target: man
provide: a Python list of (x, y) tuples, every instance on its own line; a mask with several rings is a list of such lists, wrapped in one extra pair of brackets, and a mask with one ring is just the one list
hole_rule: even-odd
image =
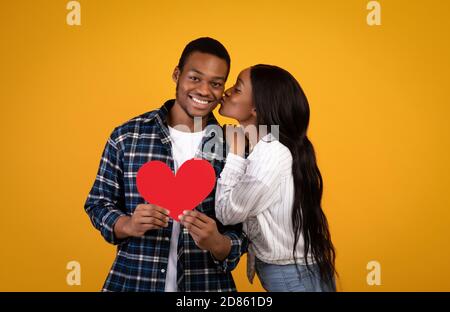
[[(185, 48), (173, 73), (173, 79), (176, 83), (176, 99), (167, 101), (160, 109), (143, 114), (116, 128), (106, 143), (95, 182), (84, 207), (93, 224), (107, 241), (118, 246), (116, 258), (103, 287), (105, 291), (237, 291), (230, 271), (236, 267), (241, 254), (245, 251), (247, 242), (241, 226), (224, 226), (215, 219), (214, 191), (193, 211), (186, 212), (179, 223), (168, 217), (168, 212), (165, 208), (146, 203), (136, 189), (136, 174), (141, 166), (151, 160), (163, 161), (175, 172), (187, 159), (200, 158), (209, 160), (218, 177), (224, 165), (220, 150), (204, 152), (201, 148), (215, 135), (204, 130), (208, 126), (218, 125), (212, 113), (222, 96), (230, 67), (230, 57), (222, 44), (212, 38), (199, 38), (189, 43)], [(201, 119), (201, 131), (194, 132), (194, 118)]]

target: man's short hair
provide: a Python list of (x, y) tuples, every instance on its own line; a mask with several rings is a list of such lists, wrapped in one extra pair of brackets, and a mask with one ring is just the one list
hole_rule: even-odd
[(213, 55), (226, 61), (228, 66), (228, 70), (226, 76), (227, 79), (230, 70), (230, 66), (231, 62), (228, 52), (224, 46), (218, 41), (212, 38), (208, 37), (203, 37), (194, 40), (188, 43), (184, 49), (179, 60), (178, 67), (181, 73), (185, 63), (187, 59), (192, 53), (197, 52), (205, 53)]

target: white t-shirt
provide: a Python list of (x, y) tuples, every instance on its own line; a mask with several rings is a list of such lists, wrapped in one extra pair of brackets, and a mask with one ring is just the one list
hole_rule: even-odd
[[(184, 162), (193, 158), (194, 158), (205, 132), (206, 131), (194, 132), (185, 132), (169, 127), (170, 136), (172, 141), (172, 153), (174, 161), (174, 168), (176, 173)], [(171, 237), (169, 255), (166, 279), (165, 288), (165, 292), (173, 292), (177, 291), (177, 252), (178, 238), (180, 231), (180, 224), (174, 220), (173, 221), (172, 235)]]

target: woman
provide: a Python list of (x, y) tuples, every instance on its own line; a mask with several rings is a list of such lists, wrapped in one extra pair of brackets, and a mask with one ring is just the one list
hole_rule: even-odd
[[(237, 120), (242, 129), (258, 129), (257, 135), (247, 135), (250, 145), (250, 155), (244, 159), (245, 149), (239, 142), (245, 133), (241, 130), (227, 133), (227, 142), (230, 147), (225, 166), (218, 181), (216, 193), (216, 213), (218, 220), (225, 224), (244, 223), (244, 230), (250, 239), (248, 273), (250, 281), (254, 278), (253, 259), (256, 259), (256, 272), (264, 288), (268, 291), (335, 291), (335, 252), (330, 236), (327, 220), (321, 208), (322, 187), (322, 178), (316, 163), (315, 153), (312, 145), (307, 136), (307, 130), (309, 122), (309, 103), (299, 84), (291, 74), (279, 67), (268, 65), (256, 65), (242, 71), (233, 87), (226, 91), (219, 113)], [(268, 135), (262, 133), (263, 125), (267, 126)]]

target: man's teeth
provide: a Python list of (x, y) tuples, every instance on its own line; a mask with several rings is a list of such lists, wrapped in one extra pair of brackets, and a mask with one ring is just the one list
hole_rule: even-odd
[(194, 102), (201, 104), (208, 104), (209, 102), (210, 101), (205, 101), (192, 97), (191, 97)]

